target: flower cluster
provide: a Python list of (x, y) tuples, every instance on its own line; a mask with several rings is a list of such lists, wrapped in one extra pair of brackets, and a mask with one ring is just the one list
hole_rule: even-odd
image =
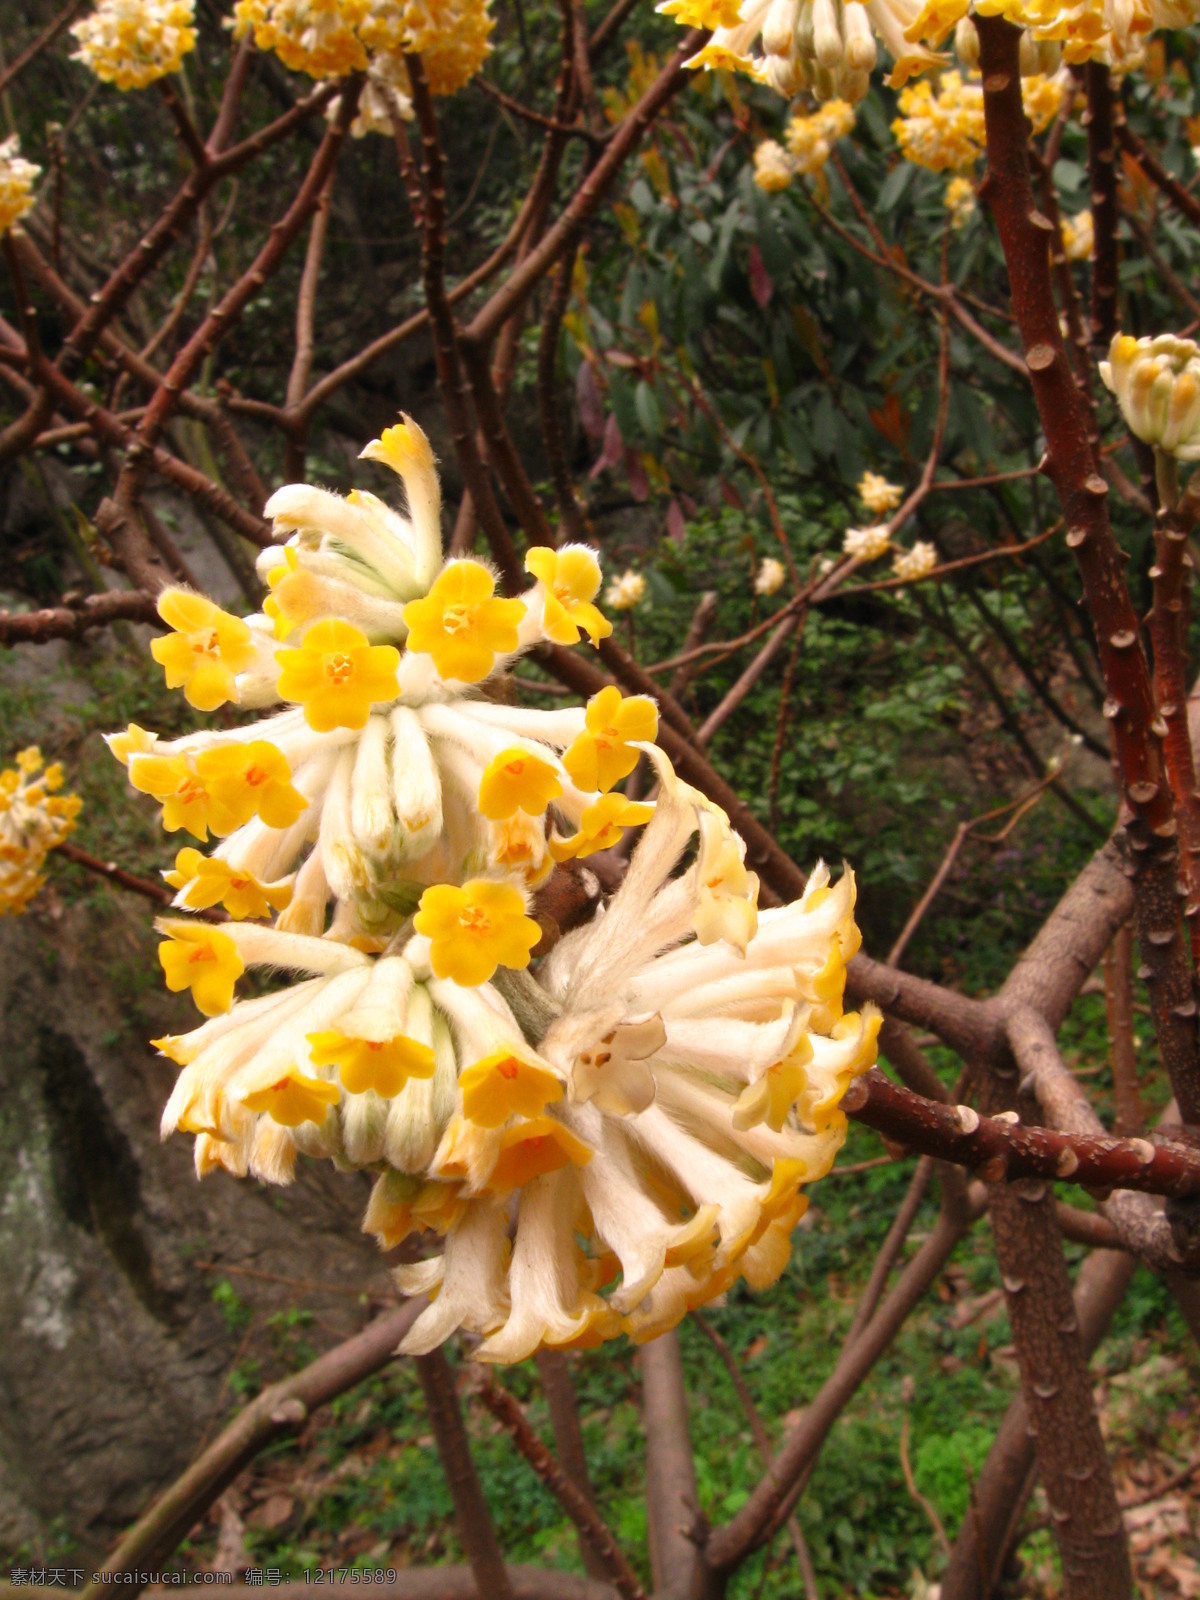
[[(425, 435), (407, 418), (362, 452), (403, 479), (407, 518), (365, 492), (343, 497), (302, 484), (281, 489), (266, 505), (282, 543), (259, 560), (270, 593), (262, 613), (241, 621), (189, 591), (167, 590), (159, 609), (172, 631), (151, 646), (168, 679), (197, 707), (283, 708), (233, 731), (163, 741), (135, 726), (109, 740), (135, 787), (161, 802), (165, 828), (219, 841), (207, 854), (189, 844), (166, 875), (181, 911), (224, 906), (228, 923), (163, 917), (160, 959), (170, 989), (189, 992), (207, 1022), (157, 1045), (181, 1069), (162, 1126), (194, 1134), (196, 1167), (289, 1183), (300, 1153), (374, 1174), (365, 1227), (387, 1248), (416, 1232), (442, 1248), (400, 1275), (403, 1287), (433, 1297), (405, 1344), (426, 1351), (460, 1327), (484, 1336), (483, 1359), (518, 1361), (542, 1345), (592, 1344), (619, 1331), (648, 1339), (740, 1277), (764, 1286), (781, 1272), (807, 1184), (828, 1170), (844, 1133), (841, 1092), (874, 1059), (878, 1014), (842, 1014), (845, 964), (858, 945), (851, 874), (834, 886), (819, 867), (799, 903), (758, 914), (758, 882), (725, 813), (679, 779), (655, 743), (657, 712), (652, 700), (605, 687), (584, 707), (537, 712), (484, 696), (486, 682), (537, 640), (598, 643), (611, 628), (594, 603), (602, 579), (595, 555), (582, 545), (527, 552), (534, 586), (516, 600), (497, 596), (492, 572), (479, 561), (441, 557), (438, 474)], [(556, 865), (612, 846), (629, 827), (644, 829), (619, 891), (533, 968), (541, 933), (529, 896)], [(291, 972), (298, 981), (259, 998), (234, 998), (239, 979), (255, 966)], [(644, 756), (658, 776), (658, 801), (639, 804), (617, 788)]]
[[(1072, 64), (1093, 60), (1116, 66), (1128, 64), (1137, 56), (1148, 33), (1160, 28), (1178, 29), (1194, 25), (1200, 13), (1196, 0), (1078, 0), (1065, 4), (1060, 0), (976, 0), (974, 10), (983, 15), (1000, 15), (1026, 30), (1033, 45), (1049, 44), (1061, 48), (1062, 58)], [(908, 40), (936, 47), (968, 14), (970, 0), (926, 0), (919, 14), (906, 30)]]
[(878, 516), (895, 509), (900, 503), (903, 497), (903, 490), (901, 486), (891, 483), (880, 474), (867, 470), (857, 485), (857, 491), (860, 498), (869, 511)]
[(274, 51), (288, 67), (318, 78), (337, 78), (356, 70), (369, 73), (361, 107), (353, 132), (391, 132), (390, 112), (409, 114), (409, 82), (403, 54), (419, 54), (433, 95), (455, 94), (475, 75), (491, 50), (490, 37), (494, 24), (487, 0), (237, 0), (233, 18), (235, 37), (252, 31), (258, 49)]
[(640, 604), (645, 597), (646, 581), (644, 575), (628, 568), (620, 577), (612, 581), (605, 590), (604, 603), (614, 610), (628, 610)]
[(33, 186), (42, 171), (40, 167), (20, 157), (19, 137), (14, 134), (0, 143), (0, 236), (8, 233), (35, 204)]
[(70, 28), (78, 46), (72, 57), (83, 62), (97, 77), (121, 90), (140, 89), (181, 68), (183, 57), (195, 47), (194, 0), (98, 0), (93, 12)]
[[(674, 17), (679, 25), (714, 29), (710, 42), (686, 64), (693, 68), (741, 70), (788, 98), (806, 88), (821, 102), (836, 99), (857, 103), (865, 96), (878, 55), (877, 35), (895, 61), (889, 82), (897, 87), (915, 72), (938, 66), (943, 60), (922, 45), (910, 43), (906, 33), (920, 13), (919, 0), (744, 0), (739, 8), (736, 0), (661, 0), (657, 10)], [(763, 53), (755, 53), (756, 40)]]
[(843, 100), (833, 99), (812, 113), (796, 113), (790, 119), (786, 133), (786, 150), (774, 141), (765, 141), (755, 149), (755, 182), (765, 191), (774, 192), (786, 187), (795, 176), (819, 173), (829, 159), (834, 143), (852, 130), (855, 122), (854, 106)]
[[(942, 74), (936, 88), (926, 79), (903, 89), (898, 102), (901, 114), (891, 125), (905, 159), (933, 171), (963, 171), (973, 166), (983, 155), (986, 147), (982, 84), (977, 80), (965, 80), (957, 70)], [(1053, 120), (1062, 102), (1064, 84), (1060, 79), (1036, 75), (1021, 80), (1025, 109), (1036, 133), (1042, 131)]]
[(753, 588), (756, 594), (764, 597), (777, 593), (786, 580), (786, 571), (784, 565), (777, 557), (765, 557), (761, 563), (755, 576)]
[(1118, 334), (1112, 341), (1108, 359), (1098, 365), (1103, 382), (1114, 393), (1128, 427), (1136, 437), (1183, 461), (1200, 460), (1200, 346), (1195, 341), (1168, 334), (1138, 339)]
[(890, 548), (890, 535), (886, 525), (874, 525), (859, 529), (849, 529), (844, 536), (843, 548), (844, 554), (859, 561), (872, 561), (882, 556)]
[(928, 541), (917, 541), (910, 549), (898, 551), (893, 559), (893, 572), (896, 578), (905, 582), (912, 582), (925, 577), (936, 567), (938, 558), (936, 548)]
[(82, 801), (75, 794), (58, 795), (64, 781), (62, 767), (57, 763), (44, 767), (41, 751), (33, 745), (17, 753), (15, 767), (0, 771), (0, 914), (22, 912), (46, 881), (41, 870), (47, 855), (73, 832)]

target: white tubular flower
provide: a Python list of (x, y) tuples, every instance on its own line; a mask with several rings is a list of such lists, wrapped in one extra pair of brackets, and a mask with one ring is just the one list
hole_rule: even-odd
[(103, 81), (123, 90), (143, 88), (172, 72), (180, 70), (184, 56), (194, 48), (196, 33), (194, 25), (194, 0), (98, 0), (94, 11), (70, 28), (79, 47), (71, 58), (80, 60)]
[(1114, 393), (1130, 431), (1141, 440), (1183, 461), (1200, 460), (1200, 347), (1192, 340), (1168, 334), (1138, 339), (1118, 334), (1112, 341), (1108, 360), (1100, 363), (1100, 374), (1105, 385)]
[(848, 530), (843, 541), (843, 550), (846, 555), (859, 560), (867, 561), (877, 559), (886, 553), (890, 545), (890, 537), (886, 525), (875, 525), (865, 528)]
[[(876, 38), (882, 42), (895, 63), (889, 82), (898, 87), (915, 71), (942, 64), (943, 60), (922, 46), (910, 44), (905, 32), (920, 13), (917, 0), (743, 0), (742, 6), (713, 4), (713, 0), (665, 0), (657, 7), (682, 25), (714, 28), (710, 42), (685, 64), (693, 68), (741, 70), (787, 98), (806, 88), (821, 102), (837, 100), (854, 104), (864, 99), (878, 56)], [(761, 55), (755, 52), (756, 41), (761, 44)]]
[(878, 516), (895, 509), (900, 503), (903, 497), (903, 487), (891, 483), (881, 475), (868, 470), (864, 474), (857, 487), (858, 495), (869, 511)]
[(769, 596), (777, 592), (786, 581), (786, 571), (782, 562), (775, 557), (765, 557), (762, 562), (755, 576), (754, 583), (754, 591), (761, 596)]
[(35, 204), (33, 186), (43, 169), (20, 157), (20, 138), (14, 134), (0, 143), (0, 236), (6, 235)]
[(906, 582), (911, 582), (923, 578), (933, 571), (938, 561), (936, 548), (928, 541), (917, 541), (910, 549), (897, 551), (893, 563), (893, 572), (896, 578)]

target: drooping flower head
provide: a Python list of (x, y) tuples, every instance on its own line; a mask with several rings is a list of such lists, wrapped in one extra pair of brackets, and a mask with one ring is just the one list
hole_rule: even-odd
[(880, 474), (867, 470), (863, 475), (857, 487), (858, 495), (869, 511), (878, 516), (895, 509), (900, 503), (903, 497), (903, 490), (901, 486), (891, 483)]
[[(819, 867), (800, 903), (759, 915), (757, 878), (725, 812), (678, 778), (657, 746), (653, 699), (605, 686), (585, 706), (541, 713), (482, 696), (487, 681), (531, 643), (600, 641), (611, 628), (593, 602), (602, 582), (597, 557), (582, 545), (527, 553), (535, 583), (522, 597), (504, 597), (483, 562), (441, 558), (437, 470), (425, 434), (407, 417), (362, 452), (403, 479), (408, 516), (359, 491), (346, 498), (300, 484), (281, 489), (267, 505), (282, 542), (259, 560), (271, 593), (263, 612), (240, 621), (185, 590), (164, 595), (160, 613), (174, 630), (153, 649), (169, 680), (194, 702), (272, 711), (235, 729), (163, 741), (135, 725), (109, 741), (135, 788), (160, 802), (166, 828), (220, 841), (207, 853), (186, 844), (165, 876), (181, 913), (223, 907), (231, 920), (163, 917), (159, 958), (169, 988), (190, 995), (206, 1022), (157, 1045), (181, 1069), (162, 1126), (194, 1135), (196, 1167), (288, 1184), (301, 1154), (374, 1174), (365, 1227), (388, 1247), (415, 1233), (441, 1249), (402, 1274), (402, 1288), (436, 1294), (405, 1346), (426, 1351), (460, 1327), (484, 1335), (483, 1359), (520, 1360), (542, 1345), (592, 1344), (621, 1331), (649, 1339), (741, 1277), (760, 1287), (779, 1276), (809, 1183), (829, 1169), (845, 1128), (837, 1103), (853, 1075), (874, 1060), (877, 1015), (842, 1015), (845, 964), (858, 945), (850, 874), (833, 889)], [(547, 957), (531, 893), (556, 866), (610, 848), (631, 827), (640, 831), (622, 887), (587, 925), (567, 934)], [(237, 998), (244, 973), (263, 966), (296, 980), (260, 998)], [(644, 758), (658, 777), (658, 800), (634, 801), (617, 787)]]
[(1063, 251), (1069, 261), (1085, 261), (1091, 257), (1094, 244), (1094, 233), (1093, 216), (1088, 208), (1069, 217), (1065, 216), (1061, 219), (1061, 230)]
[(43, 169), (20, 157), (20, 138), (14, 134), (0, 143), (0, 237), (9, 232), (35, 205), (33, 186)]
[(1115, 395), (1129, 429), (1138, 438), (1184, 461), (1200, 460), (1200, 347), (1192, 340), (1168, 334), (1138, 339), (1118, 334), (1112, 341), (1108, 360), (1099, 364), (1102, 381)]
[(195, 46), (194, 0), (98, 0), (93, 11), (70, 29), (79, 46), (72, 57), (83, 62), (97, 77), (121, 90), (140, 89), (181, 68), (183, 58)]
[[(907, 86), (900, 94), (898, 104), (901, 115), (891, 124), (902, 152), (907, 160), (935, 171), (966, 171), (982, 158), (986, 145), (982, 84), (978, 79), (968, 80), (955, 70), (941, 74), (936, 86), (925, 80)], [(1043, 130), (1055, 118), (1064, 93), (1063, 79), (1035, 76), (1021, 79), (1025, 109), (1037, 133)]]
[(82, 803), (77, 795), (58, 793), (64, 782), (62, 766), (57, 763), (45, 767), (40, 750), (32, 745), (17, 753), (15, 766), (0, 771), (0, 915), (22, 912), (46, 881), (42, 869), (47, 854), (61, 844), (72, 832)]
[(964, 227), (977, 210), (977, 205), (974, 185), (970, 179), (960, 174), (951, 178), (944, 193), (944, 203), (949, 214), (951, 225), (956, 231)]
[(916, 581), (926, 576), (936, 567), (938, 559), (936, 548), (929, 541), (917, 541), (910, 549), (897, 551), (893, 563), (893, 572), (896, 578), (906, 582)]
[(868, 561), (877, 559), (887, 551), (890, 545), (890, 536), (886, 525), (875, 525), (865, 528), (848, 530), (843, 540), (843, 550), (846, 555), (859, 560)]
[(761, 596), (769, 596), (777, 592), (783, 585), (786, 579), (786, 571), (782, 562), (776, 557), (765, 557), (760, 565), (754, 580), (754, 591)]
[(641, 603), (645, 595), (646, 581), (644, 575), (629, 569), (608, 586), (605, 592), (605, 604), (615, 610), (628, 610)]

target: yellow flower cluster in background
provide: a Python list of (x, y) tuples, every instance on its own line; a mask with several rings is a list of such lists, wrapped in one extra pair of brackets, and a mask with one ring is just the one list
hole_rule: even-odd
[(786, 187), (796, 175), (810, 175), (820, 172), (828, 160), (835, 142), (852, 131), (855, 121), (854, 107), (845, 101), (834, 98), (811, 113), (796, 112), (790, 119), (785, 135), (786, 150), (774, 141), (764, 141), (755, 150), (755, 183), (767, 192), (774, 192)]
[(97, 77), (121, 90), (141, 89), (168, 74), (180, 70), (183, 59), (195, 46), (194, 0), (98, 0), (93, 12), (72, 26), (70, 30), (78, 45), (73, 58), (82, 61)]
[(977, 204), (974, 185), (969, 177), (957, 175), (950, 179), (944, 193), (944, 203), (950, 215), (951, 226), (956, 230), (961, 229), (977, 211)]
[(33, 185), (41, 173), (42, 168), (20, 157), (20, 138), (14, 134), (0, 143), (0, 236), (6, 234), (35, 204)]
[(47, 854), (62, 843), (73, 831), (82, 802), (76, 794), (59, 795), (64, 779), (62, 767), (56, 763), (45, 767), (40, 750), (33, 745), (18, 752), (15, 766), (0, 771), (0, 915), (22, 912), (46, 881), (41, 870)]
[(490, 36), (494, 26), (489, 0), (237, 0), (233, 15), (234, 33), (239, 38), (252, 31), (258, 49), (275, 52), (289, 68), (320, 78), (337, 78), (356, 71), (368, 72), (364, 103), (354, 130), (390, 132), (389, 105), (404, 116), (408, 113), (410, 87), (402, 53), (419, 54), (433, 95), (453, 95), (477, 73), (491, 49)]
[[(926, 79), (902, 89), (898, 102), (901, 115), (893, 121), (892, 128), (905, 159), (932, 170), (961, 172), (971, 167), (983, 156), (986, 145), (982, 84), (977, 80), (966, 80), (957, 70), (943, 73), (935, 85)], [(1037, 75), (1021, 80), (1025, 108), (1035, 132), (1041, 132), (1053, 119), (1062, 103), (1064, 84), (1059, 78)]]

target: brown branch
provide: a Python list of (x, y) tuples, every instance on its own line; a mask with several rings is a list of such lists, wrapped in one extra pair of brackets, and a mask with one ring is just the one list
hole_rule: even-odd
[(936, 1225), (900, 1277), (862, 1336), (842, 1353), (835, 1368), (787, 1436), (766, 1475), (732, 1519), (712, 1534), (705, 1549), (709, 1563), (719, 1573), (729, 1572), (781, 1525), (790, 1496), (813, 1461), (842, 1411), (934, 1281), (982, 1208), (944, 1207)]
[(55, 639), (80, 638), (85, 632), (122, 620), (158, 623), (154, 595), (140, 591), (113, 590), (105, 593), (81, 597), (78, 601), (53, 608), (21, 613), (0, 613), (0, 647), (7, 647), (20, 643), (43, 643)]
[(1110, 1061), (1114, 1090), (1116, 1133), (1126, 1136), (1139, 1134), (1146, 1124), (1137, 1069), (1132, 980), (1133, 940), (1131, 927), (1127, 923), (1118, 929), (1104, 958), (1104, 990)]
[[(749, 1386), (733, 1352), (725, 1340), (697, 1309), (692, 1314), (692, 1319), (713, 1346), (726, 1369), (748, 1422), (764, 1466), (770, 1467), (773, 1452), (769, 1435), (755, 1404)], [(797, 1517), (793, 1510), (788, 1516), (785, 1525), (795, 1551), (807, 1600), (820, 1600), (810, 1553)]]
[(1109, 66), (1097, 61), (1089, 61), (1084, 68), (1087, 102), (1083, 120), (1087, 133), (1091, 207), (1094, 227), (1090, 316), (1092, 346), (1101, 354), (1106, 354), (1118, 322), (1118, 295), (1119, 267), (1116, 153), (1114, 130), (1114, 97)]
[(903, 1419), (899, 1449), (903, 1474), (909, 1495), (925, 1514), (931, 1525), (945, 1556), (949, 1559), (952, 1550), (944, 1526), (932, 1502), (918, 1489), (913, 1473), (908, 1452), (909, 1415), (906, 1411)]
[[(571, 1376), (570, 1357), (562, 1350), (546, 1346), (537, 1352), (535, 1357), (551, 1420), (557, 1454), (562, 1469), (589, 1502), (594, 1504), (594, 1495), (588, 1470), (574, 1385)], [(600, 1577), (606, 1569), (589, 1542), (581, 1533), (579, 1540), (580, 1552), (586, 1571), (593, 1577)]]
[(0, 93), (6, 91), (24, 69), (58, 37), (82, 6), (84, 0), (68, 0), (68, 4), (52, 20), (0, 75)]
[(168, 78), (159, 78), (156, 87), (174, 122), (181, 142), (191, 156), (197, 168), (204, 169), (210, 160), (207, 149), (185, 106)]
[(1160, 722), (1134, 610), (1124, 578), (1123, 561), (1104, 506), (1107, 490), (1092, 447), (1087, 409), (1070, 372), (1051, 288), (1047, 242), (1033, 199), (1027, 156), (1027, 124), (1021, 101), (1017, 28), (999, 18), (978, 18), (989, 172), (981, 188), (991, 207), (1003, 247), (1030, 378), (1047, 442), (1047, 469), (1066, 515), (1068, 544), (1075, 553), (1097, 639), (1108, 699), (1105, 704), (1125, 801), (1130, 810), (1129, 840), (1137, 867), (1135, 894), (1142, 959), (1148, 973), (1156, 1032), (1185, 1121), (1200, 1121), (1200, 1048), (1191, 967), (1181, 934), (1180, 908), (1175, 893), (1178, 860), (1173, 802), (1163, 759)]
[(453, 1499), (458, 1533), (481, 1595), (498, 1600), (514, 1600), (488, 1507), (477, 1475), (455, 1387), (455, 1377), (441, 1348), (414, 1358), (443, 1470)]
[(646, 1593), (609, 1529), (579, 1486), (569, 1477), (544, 1444), (514, 1397), (488, 1373), (477, 1390), (480, 1400), (511, 1436), (517, 1448), (546, 1487), (553, 1493), (580, 1534), (600, 1560), (617, 1593), (625, 1600), (646, 1600)]
[(597, 208), (646, 129), (690, 77), (682, 63), (701, 46), (708, 35), (691, 31), (657, 77), (615, 130), (598, 161), (576, 191), (565, 210), (536, 247), (482, 307), (466, 330), (467, 337), (485, 346), (527, 298), (553, 264), (574, 244), (585, 222)]
[(704, 1531), (688, 1425), (687, 1404), (678, 1334), (672, 1330), (643, 1345), (639, 1354), (643, 1395), (643, 1419), (646, 1436), (646, 1475), (647, 1531), (656, 1600), (700, 1600), (705, 1584), (704, 1563), (700, 1547)]
[(853, 1319), (845, 1340), (847, 1346), (852, 1345), (870, 1323), (885, 1290), (893, 1268), (900, 1256), (933, 1174), (933, 1160), (923, 1156), (916, 1164), (910, 1183), (877, 1256), (856, 1307)]
[(151, 1570), (163, 1564), (229, 1484), (268, 1444), (297, 1434), (313, 1412), (391, 1363), (398, 1345), (425, 1303), (416, 1299), (378, 1317), (365, 1328), (290, 1377), (267, 1388), (241, 1412), (166, 1491), (158, 1497), (102, 1564), (103, 1573), (85, 1586), (80, 1600), (114, 1600), (117, 1595), (133, 1593), (143, 1585), (121, 1580), (127, 1574)]
[(1021, 1179), (1066, 1180), (1094, 1189), (1127, 1189), (1182, 1198), (1200, 1193), (1200, 1152), (1188, 1144), (1140, 1139), (1127, 1140), (1105, 1135), (1073, 1134), (980, 1115), (968, 1107), (954, 1107), (926, 1100), (891, 1082), (876, 1067), (853, 1082), (843, 1098), (842, 1108), (848, 1116), (876, 1129), (897, 1145), (975, 1170), (990, 1183)]
[(1194, 226), (1200, 227), (1200, 202), (1170, 174), (1127, 124), (1122, 109), (1118, 104), (1114, 121), (1117, 140), (1167, 200)]

